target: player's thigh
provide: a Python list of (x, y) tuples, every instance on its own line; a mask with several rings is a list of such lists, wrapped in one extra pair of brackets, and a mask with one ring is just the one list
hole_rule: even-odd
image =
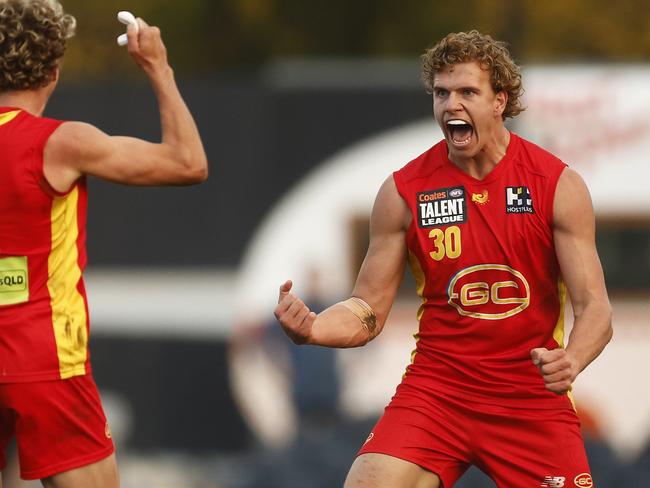
[(388, 455), (376, 453), (366, 453), (357, 457), (352, 466), (345, 482), (344, 488), (392, 488), (396, 487), (405, 488), (440, 488), (441, 484), (437, 475), (413, 463)]
[(98, 462), (68, 471), (43, 479), (42, 483), (45, 488), (84, 488), (88, 487), (99, 488), (119, 488), (119, 478), (115, 455), (114, 453), (108, 457)]

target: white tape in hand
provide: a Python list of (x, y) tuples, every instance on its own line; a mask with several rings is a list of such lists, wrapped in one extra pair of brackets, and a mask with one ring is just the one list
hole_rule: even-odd
[[(120, 11), (117, 15), (118, 21), (126, 25), (134, 25), (137, 33), (139, 29), (139, 25), (135, 17), (131, 12), (125, 11)], [(127, 34), (122, 34), (117, 38), (117, 42), (119, 46), (124, 46), (128, 44), (128, 39)]]

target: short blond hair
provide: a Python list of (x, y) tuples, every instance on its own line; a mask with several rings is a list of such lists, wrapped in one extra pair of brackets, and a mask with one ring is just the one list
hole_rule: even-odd
[(61, 4), (56, 0), (0, 0), (0, 92), (6, 91), (35, 89), (45, 86), (51, 82), (66, 48), (67, 40), (75, 34), (76, 22), (74, 17), (64, 12)]
[(525, 110), (521, 101), (523, 91), (520, 67), (515, 63), (510, 54), (505, 43), (494, 40), (491, 36), (482, 34), (475, 30), (449, 34), (434, 46), (426, 51), (422, 58), (422, 79), (428, 91), (433, 92), (434, 75), (444, 68), (456, 64), (475, 61), (484, 69), (489, 70), (492, 87), (496, 93), (503, 91), (509, 96), (502, 118), (514, 117)]

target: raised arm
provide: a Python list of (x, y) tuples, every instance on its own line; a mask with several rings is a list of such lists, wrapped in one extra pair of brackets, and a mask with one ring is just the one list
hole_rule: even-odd
[(154, 143), (131, 137), (111, 137), (90, 124), (76, 122), (68, 122), (61, 125), (50, 137), (44, 151), (44, 171), (46, 179), (56, 190), (65, 191), (84, 173), (115, 182), (136, 185), (183, 185), (204, 181), (207, 177), (207, 160), (198, 130), (176, 84), (173, 72), (168, 63), (166, 50), (157, 27), (149, 26), (139, 18), (140, 28), (139, 33), (130, 25), (127, 32), (129, 41), (128, 52), (149, 78), (158, 101), (162, 131), (162, 142)]
[(612, 314), (601, 265), (595, 244), (595, 218), (588, 189), (580, 176), (572, 169), (565, 169), (558, 182), (554, 203), (554, 241), (559, 265), (570, 295), (574, 313), (574, 323), (566, 349), (557, 349), (550, 351), (541, 348), (530, 351), (534, 362), (540, 367), (547, 389), (562, 394), (569, 390), (574, 380), (602, 351), (612, 336)]
[(339, 302), (317, 315), (309, 310), (302, 300), (291, 293), (292, 283), (288, 281), (280, 287), (280, 294), (275, 313), (285, 332), (296, 344), (311, 344), (341, 348), (362, 346), (379, 334), (385, 323), (403, 276), (407, 255), (407, 251), (404, 236), (410, 216), (406, 205), (398, 193), (392, 176), (383, 183), (378, 193), (371, 216), (369, 247), (351, 296), (362, 300), (369, 306), (375, 318), (375, 328), (368, 329), (360, 318), (358, 301)]

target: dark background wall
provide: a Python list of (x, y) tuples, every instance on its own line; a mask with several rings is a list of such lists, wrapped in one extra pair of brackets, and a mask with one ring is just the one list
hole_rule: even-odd
[[(204, 185), (181, 188), (131, 188), (94, 180), (90, 181), (88, 245), (91, 266), (122, 265), (153, 266), (213, 266), (236, 267), (248, 240), (275, 201), (297, 181), (326, 157), (365, 136), (430, 115), (430, 98), (417, 85), (417, 70), (413, 88), (353, 88), (289, 89), (275, 88), (259, 81), (206, 79), (180, 80), (181, 88), (199, 126), (210, 163), (210, 178)], [(98, 82), (93, 84), (66, 84), (59, 87), (46, 113), (51, 117), (87, 121), (114, 135), (130, 135), (157, 141), (160, 137), (157, 106), (147, 83)]]
[[(416, 63), (394, 87), (381, 80), (390, 74), (378, 70), (376, 80), (360, 80), (348, 75), (346, 81), (323, 86), (274, 84), (259, 76), (231, 79), (215, 77), (180, 79), (181, 88), (198, 124), (210, 163), (210, 179), (200, 186), (172, 188), (139, 188), (127, 187), (90, 179), (88, 248), (91, 267), (122, 266), (179, 266), (236, 268), (250, 238), (271, 207), (288, 189), (327, 157), (360, 139), (399, 125), (431, 116), (431, 99), (418, 84), (418, 68)], [(130, 135), (156, 141), (161, 138), (155, 98), (146, 82), (103, 81), (90, 84), (65, 83), (60, 86), (46, 112), (50, 117), (87, 121), (114, 135)], [(608, 221), (601, 223), (597, 239), (609, 287), (626, 289), (648, 288), (647, 266), (640, 266), (626, 246), (644, 250), (650, 247), (649, 222)]]
[[(88, 249), (91, 268), (180, 266), (225, 268), (235, 271), (252, 234), (274, 204), (288, 189), (327, 157), (366, 136), (432, 115), (430, 98), (418, 85), (417, 66), (412, 73), (412, 82), (391, 87), (380, 83), (321, 86), (277, 85), (257, 77), (233, 79), (215, 77), (179, 79), (182, 90), (199, 126), (210, 162), (210, 179), (203, 185), (181, 188), (131, 188), (91, 179), (89, 198)], [(211, 340), (102, 333), (93, 335), (92, 350), (95, 376), (100, 388), (121, 394), (130, 402), (134, 420), (128, 446), (140, 449), (178, 448), (192, 451), (241, 449), (255, 442), (234, 402), (229, 383), (228, 336)], [(147, 82), (121, 82), (112, 80), (88, 84), (62, 83), (45, 113), (52, 117), (90, 122), (112, 135), (131, 135), (155, 141), (160, 139), (157, 105)], [(599, 233), (599, 246), (610, 288), (648, 288), (648, 269), (631, 258), (650, 246), (650, 233), (646, 224), (625, 230), (611, 223)], [(630, 244), (640, 251), (630, 254)], [(179, 330), (189, 324), (178, 323)]]
[[(88, 249), (90, 269), (180, 267), (216, 267), (236, 270), (250, 237), (276, 201), (296, 182), (330, 155), (364, 137), (431, 115), (430, 98), (418, 85), (417, 65), (411, 87), (281, 87), (257, 78), (235, 79), (205, 78), (179, 79), (179, 84), (201, 132), (210, 163), (210, 179), (200, 186), (169, 188), (147, 188), (127, 187), (93, 179), (89, 181)], [(102, 324), (101, 333), (93, 333), (91, 348), (94, 375), (101, 391), (117, 393), (128, 403), (133, 425), (123, 446), (139, 450), (180, 449), (196, 452), (243, 449), (256, 443), (239, 412), (229, 386), (228, 337), (192, 339), (190, 334), (183, 339), (152, 335), (126, 334), (110, 334), (111, 324)], [(61, 83), (47, 109), (46, 116), (92, 123), (111, 135), (128, 135), (157, 141), (161, 138), (156, 100), (146, 82), (108, 80), (91, 84)], [(178, 323), (178, 329), (191, 328), (191, 324)]]

